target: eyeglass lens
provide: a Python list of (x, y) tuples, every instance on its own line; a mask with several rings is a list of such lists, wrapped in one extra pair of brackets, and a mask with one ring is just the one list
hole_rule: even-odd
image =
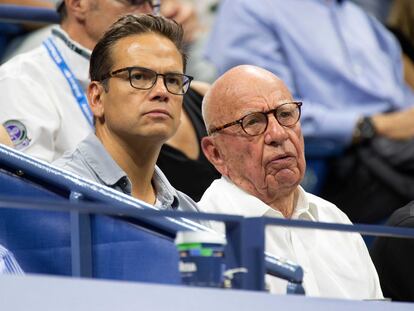
[(164, 75), (159, 74), (151, 70), (143, 68), (132, 68), (130, 71), (130, 81), (132, 86), (139, 89), (148, 89), (152, 87), (156, 83), (157, 77), (159, 75), (163, 76), (165, 85), (168, 91), (174, 94), (184, 94), (187, 92), (189, 85), (189, 78), (184, 75), (176, 73), (168, 73)]
[(268, 112), (267, 113), (259, 112), (252, 113), (244, 117), (241, 124), (243, 129), (247, 134), (252, 135), (258, 135), (262, 133), (266, 130), (268, 123), (268, 119), (267, 114), (272, 113), (278, 121), (280, 125), (285, 126), (292, 126), (298, 121), (300, 113), (300, 109), (296, 103), (288, 103), (280, 106), (275, 109)]

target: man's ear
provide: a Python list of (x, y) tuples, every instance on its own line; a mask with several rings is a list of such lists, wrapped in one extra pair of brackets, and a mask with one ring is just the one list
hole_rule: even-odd
[(215, 141), (213, 140), (215, 139), (210, 136), (202, 137), (201, 146), (204, 154), (209, 161), (222, 175), (227, 176), (227, 167), (222, 154), (217, 146)]
[(70, 15), (75, 17), (78, 21), (83, 21), (87, 18), (86, 14), (89, 9), (90, 4), (89, 2), (91, 1), (87, 0), (65, 0), (65, 4), (67, 12), (68, 11), (70, 11)]
[(89, 105), (93, 114), (96, 119), (102, 119), (104, 116), (104, 98), (106, 94), (104, 87), (102, 84), (96, 81), (92, 81), (89, 85), (87, 91), (87, 93)]

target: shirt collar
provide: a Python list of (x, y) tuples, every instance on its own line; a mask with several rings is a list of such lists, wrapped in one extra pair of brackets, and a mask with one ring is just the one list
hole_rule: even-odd
[(159, 169), (156, 165), (153, 176), (152, 181), (157, 193), (157, 198), (155, 206), (162, 208), (166, 208), (170, 207), (174, 209), (177, 209), (179, 205), (178, 194), (176, 190), (169, 182), (167, 178), (163, 173), (160, 168)]
[[(246, 217), (259, 217), (264, 216), (271, 217), (284, 218), (283, 214), (279, 211), (273, 209), (268, 205), (256, 197), (246, 192), (231, 182), (228, 178), (223, 176), (224, 181), (231, 188), (235, 198), (237, 198), (238, 204), (243, 207), (243, 215)], [(317, 206), (309, 201), (304, 190), (301, 186), (298, 186), (298, 196), (295, 208), (291, 219), (318, 221), (318, 217)]]
[(307, 220), (314, 221), (318, 221), (319, 217), (317, 207), (316, 205), (309, 201), (305, 191), (301, 186), (298, 186), (298, 196), (297, 201), (294, 212), (293, 211), (292, 219)]
[(55, 26), (57, 27), (52, 27), (51, 31), (52, 35), (60, 40), (71, 50), (88, 61), (90, 60), (91, 55), (91, 51), (70, 38), (68, 34), (59, 26)]
[(87, 136), (87, 138), (80, 143), (78, 147), (79, 151), (83, 157), (86, 161), (88, 166), (94, 171), (105, 186), (113, 187), (119, 182), (121, 182), (121, 179), (130, 183), (130, 182), (126, 174), (112, 158), (106, 150), (103, 145), (94, 133), (92, 133)]
[(225, 193), (230, 193), (232, 197), (228, 198), (231, 202), (231, 207), (233, 208), (232, 213), (242, 215), (246, 217), (260, 217), (264, 215), (269, 208), (266, 204), (254, 196), (249, 194), (239, 187), (234, 184), (231, 180), (224, 176), (222, 176), (220, 180), (213, 182), (212, 186), (218, 191), (225, 190)]
[[(89, 60), (91, 51), (82, 46), (76, 42), (69, 38), (68, 34), (59, 26), (54, 26), (56, 27), (52, 27), (52, 37), (59, 51), (70, 69), (74, 75), (81, 85), (85, 91), (90, 81), (89, 76)], [(66, 43), (68, 43), (81, 51), (86, 55), (89, 55), (89, 59), (76, 52)], [(57, 37), (54, 33), (60, 34)], [(61, 39), (65, 37), (65, 40)]]
[[(100, 141), (94, 133), (90, 133), (88, 137), (79, 144), (78, 149), (87, 163), (86, 163), (95, 173), (104, 185), (113, 188), (120, 188), (125, 193), (131, 195), (132, 188), (130, 180), (126, 174), (113, 159)], [(174, 209), (178, 208), (179, 203), (177, 191), (172, 186), (161, 170), (156, 165), (153, 176), (152, 181), (157, 194), (155, 206), (162, 208), (168, 208), (170, 207)]]

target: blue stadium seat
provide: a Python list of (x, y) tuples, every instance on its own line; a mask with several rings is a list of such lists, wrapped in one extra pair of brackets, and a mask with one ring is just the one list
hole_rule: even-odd
[(305, 138), (305, 155), (307, 167), (304, 179), (301, 184), (305, 190), (316, 195), (318, 195), (322, 189), (328, 173), (329, 165), (329, 160), (336, 156), (340, 155), (343, 151), (343, 149), (337, 146), (337, 144), (328, 141), (310, 138)]
[[(172, 239), (121, 220), (105, 216), (93, 216), (91, 224), (92, 240), (93, 277), (97, 278), (177, 284), (181, 282), (178, 270), (178, 255)], [(70, 228), (70, 215), (65, 212), (49, 212), (1, 208), (0, 213), (0, 243), (12, 251), (25, 272), (72, 276)]]
[[(0, 201), (3, 205), (0, 209), (0, 243), (12, 251), (25, 271), (31, 273), (66, 275), (72, 275), (71, 248), (71, 217), (69, 212), (46, 211), (8, 208), (13, 200), (30, 199), (33, 203), (57, 204), (69, 201), (71, 190), (84, 194), (85, 201), (94, 202), (111, 203), (112, 207), (147, 208), (137, 200), (82, 179), (9, 148), (0, 145)], [(173, 234), (166, 234), (168, 227), (170, 233), (186, 227), (164, 218), (155, 220), (161, 225), (156, 225), (140, 220), (123, 220), (116, 217), (96, 215), (91, 217), (92, 265), (92, 276), (98, 278), (152, 282), (174, 284), (180, 283), (178, 268), (178, 255), (173, 240)]]

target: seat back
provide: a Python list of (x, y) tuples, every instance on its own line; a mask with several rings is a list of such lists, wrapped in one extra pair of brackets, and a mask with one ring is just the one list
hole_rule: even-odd
[[(113, 190), (88, 181), (4, 146), (0, 146), (0, 200), (2, 207), (0, 211), (0, 242), (15, 254), (16, 258), (26, 272), (65, 275), (71, 275), (73, 271), (73, 260), (71, 248), (73, 246), (71, 217), (73, 212), (67, 208), (60, 211), (54, 211), (30, 209), (21, 209), (11, 208), (14, 203), (28, 198), (35, 205), (53, 205), (66, 204), (77, 205), (82, 204), (82, 200), (73, 200), (74, 197), (81, 197), (86, 202), (110, 204), (114, 211), (121, 210), (132, 210), (136, 213), (138, 209), (151, 211), (152, 207), (140, 201)], [(173, 221), (164, 217), (154, 218), (150, 221), (146, 218), (129, 221), (109, 216), (93, 215), (84, 234), (91, 235), (92, 277), (175, 284), (180, 282), (178, 270), (178, 255), (172, 238), (177, 230), (189, 230), (191, 222), (183, 223), (178, 219)]]
[[(180, 280), (178, 269), (178, 255), (172, 239), (116, 218), (96, 215), (91, 218), (92, 266), (92, 277), (98, 278), (150, 282), (174, 284), (178, 284)], [(68, 276), (72, 275), (70, 214), (66, 212), (53, 212), (0, 208), (0, 243), (13, 252), (17, 260), (25, 272)]]

